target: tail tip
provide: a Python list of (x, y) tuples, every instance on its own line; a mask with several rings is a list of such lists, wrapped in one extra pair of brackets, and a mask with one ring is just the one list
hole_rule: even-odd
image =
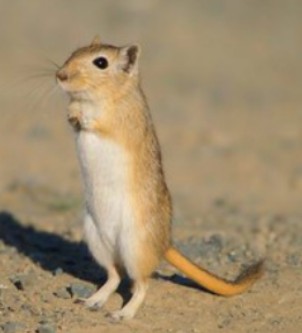
[(265, 261), (266, 260), (262, 259), (261, 260), (251, 265), (244, 270), (238, 277), (235, 282), (238, 283), (242, 282), (244, 280), (250, 280), (254, 281), (259, 279), (259, 278), (263, 276), (265, 270), (264, 269), (265, 265)]

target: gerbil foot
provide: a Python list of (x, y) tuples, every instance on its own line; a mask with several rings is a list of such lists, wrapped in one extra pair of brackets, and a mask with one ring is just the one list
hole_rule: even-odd
[(96, 310), (102, 307), (106, 301), (106, 299), (101, 298), (99, 295), (95, 294), (88, 298), (78, 298), (76, 301), (76, 303), (81, 303), (85, 305), (85, 307), (86, 307), (92, 310)]
[(144, 299), (147, 287), (147, 284), (143, 281), (135, 281), (134, 287), (133, 290), (133, 295), (129, 302), (120, 310), (114, 312), (110, 314), (110, 318), (114, 321), (118, 321), (132, 319), (135, 315), (137, 311), (142, 303)]
[(87, 306), (87, 308), (92, 311), (96, 311), (99, 310), (99, 306), (97, 304), (89, 305), (91, 306), (86, 305), (86, 299), (81, 298), (77, 298), (79, 299), (76, 299), (74, 303), (77, 304), (84, 304), (86, 308)]
[(127, 313), (122, 310), (117, 310), (119, 311), (115, 311), (108, 314), (108, 319), (109, 317), (112, 322), (118, 322), (124, 320), (128, 320), (133, 318), (134, 314)]

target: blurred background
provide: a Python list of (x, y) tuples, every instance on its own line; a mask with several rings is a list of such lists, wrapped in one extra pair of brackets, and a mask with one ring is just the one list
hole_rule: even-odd
[(301, 127), (302, 113), (301, 18), (302, 2), (293, 0), (243, 1), (239, 0), (183, 1), (134, 0), (122, 1), (58, 1), (2, 1), (0, 15), (0, 88), (0, 162), (0, 203), (3, 209), (27, 211), (29, 194), (39, 200), (46, 193), (76, 201), (81, 199), (81, 186), (72, 133), (66, 121), (66, 98), (55, 86), (52, 61), (61, 64), (75, 48), (90, 43), (95, 34), (99, 34), (104, 42), (120, 45), (139, 42), (143, 50), (140, 64), (143, 87), (148, 98), (162, 147), (167, 178), (174, 199), (176, 216), (187, 217), (199, 216), (213, 205), (231, 203), (249, 211), (282, 213), (287, 212), (301, 212), (302, 179), (302, 138)]

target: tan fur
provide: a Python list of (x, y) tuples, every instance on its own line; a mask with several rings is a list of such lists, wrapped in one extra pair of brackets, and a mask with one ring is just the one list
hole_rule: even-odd
[[(121, 209), (121, 223), (114, 222), (116, 237), (109, 240), (111, 252), (103, 255), (99, 251), (107, 251), (107, 243), (94, 233), (101, 232), (104, 221), (93, 215), (93, 211), (98, 209), (98, 198), (88, 196), (85, 200), (93, 200), (95, 203), (86, 220), (86, 234), (89, 245), (97, 261), (110, 272), (107, 284), (85, 303), (89, 305), (104, 303), (116, 286), (121, 266), (134, 281), (134, 294), (132, 299), (121, 311), (114, 314), (115, 318), (132, 318), (144, 298), (146, 290), (146, 280), (154, 270), (163, 256), (170, 262), (186, 272), (192, 279), (214, 292), (226, 294), (239, 289), (243, 291), (242, 284), (236, 289), (236, 283), (223, 284), (223, 280), (191, 264), (171, 247), (170, 231), (171, 227), (172, 207), (170, 196), (163, 173), (160, 148), (146, 100), (140, 86), (138, 63), (139, 48), (137, 46), (119, 47), (101, 44), (96, 37), (91, 45), (76, 50), (57, 73), (58, 80), (63, 89), (67, 91), (71, 98), (68, 110), (68, 118), (76, 133), (89, 133), (96, 136), (85, 139), (99, 149), (105, 144), (112, 154), (121, 154), (122, 166), (114, 164), (111, 177), (121, 177), (125, 183), (120, 186), (126, 194), (120, 198), (122, 206), (111, 207), (113, 209)], [(106, 57), (109, 63), (108, 69), (99, 69), (92, 62), (98, 57)], [(84, 155), (90, 154), (88, 161), (98, 159), (98, 150), (93, 157), (90, 148)], [(101, 202), (107, 198), (103, 196), (101, 189), (96, 188), (93, 193), (99, 193)], [(255, 271), (244, 286), (248, 287), (257, 275)], [(88, 187), (94, 185), (85, 180)], [(126, 234), (119, 234), (123, 230), (127, 230)], [(80, 149), (85, 149), (82, 142)], [(119, 242), (122, 243), (122, 254)], [(109, 167), (106, 172), (111, 172)], [(115, 147), (121, 147), (118, 151)], [(81, 141), (81, 136), (77, 134)], [(225, 289), (221, 289), (221, 284)]]

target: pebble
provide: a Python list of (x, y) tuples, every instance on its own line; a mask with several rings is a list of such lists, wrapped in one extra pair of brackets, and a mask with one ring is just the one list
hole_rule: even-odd
[(3, 254), (7, 252), (8, 247), (6, 247), (6, 246), (2, 240), (0, 240), (0, 254)]
[(22, 323), (16, 322), (8, 322), (1, 326), (4, 333), (11, 333), (24, 332), (24, 325)]
[(55, 296), (62, 299), (69, 299), (71, 298), (71, 294), (67, 288), (65, 287), (61, 287), (63, 288), (58, 288), (54, 293)]
[(301, 259), (300, 255), (297, 253), (293, 254), (291, 254), (286, 257), (286, 261), (290, 266), (294, 266), (298, 267), (301, 263), (302, 262)]
[(22, 307), (20, 307), (23, 312), (27, 315), (32, 316), (36, 316), (40, 315), (41, 309), (40, 311), (39, 307), (34, 307), (33, 305), (26, 303), (25, 303), (20, 306)]
[(68, 289), (72, 297), (85, 298), (86, 298), (92, 295), (96, 290), (96, 288), (92, 286), (87, 285), (80, 283), (71, 283)]
[(61, 267), (57, 267), (53, 272), (53, 276), (58, 276), (63, 274), (64, 272), (62, 268)]
[(230, 251), (227, 255), (228, 260), (231, 262), (235, 262), (237, 261), (239, 256), (237, 252), (235, 250), (231, 250), (233, 251)]
[(51, 324), (45, 323), (47, 324), (41, 324), (36, 331), (38, 333), (56, 333), (56, 328)]
[(44, 293), (40, 295), (40, 300), (45, 303), (51, 303), (52, 299), (50, 295), (48, 294), (44, 294)]
[(33, 274), (17, 274), (10, 277), (10, 281), (14, 284), (17, 289), (20, 290), (24, 291), (27, 288), (32, 285), (34, 278)]

